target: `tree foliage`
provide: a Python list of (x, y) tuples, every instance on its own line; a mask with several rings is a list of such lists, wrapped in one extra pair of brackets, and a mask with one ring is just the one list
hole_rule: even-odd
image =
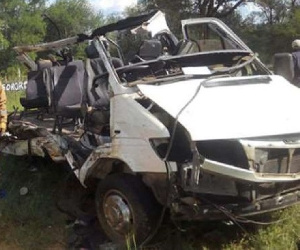
[(56, 40), (88, 31), (97, 27), (103, 22), (103, 17), (101, 13), (96, 13), (92, 8), (88, 0), (57, 0), (49, 5), (46, 0), (0, 0), (0, 54), (1, 58), (0, 67), (0, 71), (2, 75), (17, 75), (21, 66), (18, 63), (15, 58), (16, 56), (13, 50), (14, 46), (33, 44)]
[[(262, 60), (267, 63), (271, 63), (274, 54), (280, 52), (291, 52), (291, 42), (296, 38), (300, 38), (299, 28), (300, 0), (221, 0), (217, 1), (211, 0), (143, 0), (135, 11), (141, 10), (162, 9), (166, 14), (168, 23), (171, 29), (178, 37), (181, 32), (180, 20), (193, 17), (215, 17), (220, 18), (232, 28), (254, 51), (259, 53)], [(253, 14), (246, 19), (239, 10), (239, 6), (246, 6), (250, 2), (256, 5), (258, 12)]]
[(5, 20), (4, 27), (4, 33), (6, 37), (9, 41), (12, 46), (24, 44), (34, 43), (38, 42), (42, 40), (45, 34), (45, 25), (41, 17), (41, 12), (45, 5), (45, 0), (33, 0), (29, 1), (19, 0), (2, 0), (0, 3), (0, 19)]
[(256, 3), (260, 6), (261, 10), (261, 13), (259, 13), (262, 19), (266, 21), (266, 23), (270, 24), (271, 25), (284, 22), (289, 15), (290, 3), (289, 5), (287, 1), (277, 0), (261, 0)]
[(17, 71), (16, 66), (16, 62), (14, 54), (12, 48), (17, 45), (27, 44), (31, 44), (43, 41), (43, 38), (45, 34), (45, 25), (41, 17), (41, 11), (45, 6), (45, 0), (26, 0), (28, 1), (20, 0), (2, 0), (0, 3), (0, 11), (1, 29), (3, 37), (2, 41), (3, 41), (5, 46), (2, 47), (0, 53), (1, 58), (0, 69), (1, 72), (13, 72)]
[(170, 1), (162, 0), (146, 0), (141, 2), (151, 8), (156, 7), (163, 10), (167, 13), (168, 11), (183, 13), (195, 14), (199, 16), (206, 17), (224, 17), (229, 15), (233, 13), (235, 9), (236, 9), (243, 3), (247, 0), (239, 0), (235, 1), (229, 0), (174, 0)]
[(243, 28), (242, 35), (244, 39), (252, 49), (260, 54), (261, 59), (267, 63), (272, 63), (272, 58), (275, 53), (286, 52), (292, 52), (291, 44), (294, 39), (300, 39), (300, 29), (299, 25), (300, 17), (300, 0), (261, 0), (256, 3), (261, 6), (262, 12), (258, 14), (260, 18), (263, 17), (259, 23), (248, 22)]
[(229, 0), (145, 0), (140, 2), (145, 8), (149, 10), (154, 9), (159, 9), (166, 13), (168, 23), (170, 27), (174, 32), (175, 34), (179, 34), (181, 30), (180, 25), (180, 20), (189, 18), (194, 17), (211, 17), (224, 18), (234, 13), (237, 8), (247, 0), (239, 0), (235, 1)]
[[(138, 15), (154, 9), (159, 9), (166, 13), (168, 23), (172, 31), (180, 38), (181, 30), (180, 20), (195, 17), (207, 16), (220, 18), (232, 28), (254, 51), (259, 53), (264, 62), (270, 63), (274, 53), (291, 51), (290, 45), (293, 40), (300, 37), (300, 0), (180, 0), (139, 0), (139, 4), (126, 10), (126, 15)], [(109, 23), (119, 19), (121, 16), (113, 16), (105, 17), (101, 12), (97, 13), (93, 10), (89, 0), (58, 0), (54, 1), (44, 0), (0, 0), (0, 54), (1, 58), (0, 67), (0, 72), (7, 75), (9, 71), (12, 75), (19, 71), (19, 66), (15, 59), (15, 55), (12, 48), (17, 45), (30, 44), (51, 41), (75, 35), (79, 33), (87, 32), (105, 23)], [(245, 18), (239, 11), (239, 7), (247, 4), (247, 2), (254, 2), (260, 9), (259, 13), (253, 13), (252, 18)], [(76, 51), (78, 56), (82, 51)]]
[(88, 0), (58, 0), (53, 4), (45, 11), (44, 16), (47, 23), (47, 34), (46, 39), (50, 41), (51, 40), (60, 39), (76, 35), (77, 34), (87, 32), (99, 26), (103, 21), (103, 15), (100, 13), (95, 13), (91, 5)]

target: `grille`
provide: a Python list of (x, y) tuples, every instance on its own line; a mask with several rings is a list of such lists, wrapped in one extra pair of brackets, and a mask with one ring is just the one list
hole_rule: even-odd
[(296, 149), (293, 153), (289, 153), (289, 149), (272, 149), (270, 150), (269, 151), (267, 161), (260, 167), (259, 172), (264, 173), (296, 173), (300, 172), (300, 150)]

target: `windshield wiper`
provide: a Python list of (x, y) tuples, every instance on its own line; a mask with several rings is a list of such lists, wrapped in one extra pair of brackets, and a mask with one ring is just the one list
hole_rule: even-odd
[[(203, 84), (203, 87), (208, 87), (206, 88), (214, 87), (235, 86), (239, 85), (262, 84), (268, 84), (272, 81), (271, 80), (270, 76), (258, 76), (256, 77), (244, 79), (229, 79), (225, 81), (211, 81)], [(231, 76), (227, 75), (228, 78)]]
[(155, 77), (147, 77), (131, 82), (126, 85), (130, 87), (131, 87), (135, 86), (139, 84), (158, 84), (172, 81), (172, 83), (178, 81), (190, 79), (203, 79), (203, 76), (199, 75), (194, 75), (190, 74), (186, 75), (180, 75), (174, 74), (176, 75), (167, 75), (163, 77), (159, 78)]

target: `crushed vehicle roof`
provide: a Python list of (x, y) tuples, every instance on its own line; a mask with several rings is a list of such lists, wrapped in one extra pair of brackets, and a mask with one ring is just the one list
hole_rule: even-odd
[(86, 38), (91, 39), (95, 37), (96, 36), (100, 36), (104, 35), (109, 32), (121, 30), (135, 27), (141, 25), (146, 22), (150, 19), (156, 14), (158, 13), (158, 11), (154, 11), (147, 14), (133, 17), (129, 17), (125, 19), (123, 19), (115, 23), (109, 24), (98, 28), (93, 31), (91, 36), (90, 36)]

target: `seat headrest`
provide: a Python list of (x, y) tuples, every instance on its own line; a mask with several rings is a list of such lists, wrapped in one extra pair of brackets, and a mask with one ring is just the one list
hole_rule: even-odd
[(92, 43), (85, 48), (85, 52), (88, 58), (90, 59), (94, 59), (99, 57), (100, 56), (96, 48), (95, 47), (94, 43)]
[(41, 70), (52, 67), (53, 65), (52, 61), (50, 60), (38, 60), (37, 63), (37, 69), (40, 70)]
[(147, 60), (155, 59), (155, 58), (159, 57), (162, 53), (162, 46), (161, 42), (157, 39), (151, 39), (149, 40), (144, 40), (139, 50), (139, 56), (144, 59)]
[(177, 47), (178, 42), (179, 42), (175, 35), (171, 32), (167, 30), (163, 30), (155, 35), (154, 38), (158, 39), (162, 44), (163, 48), (167, 48), (168, 53), (173, 55), (174, 54)]

